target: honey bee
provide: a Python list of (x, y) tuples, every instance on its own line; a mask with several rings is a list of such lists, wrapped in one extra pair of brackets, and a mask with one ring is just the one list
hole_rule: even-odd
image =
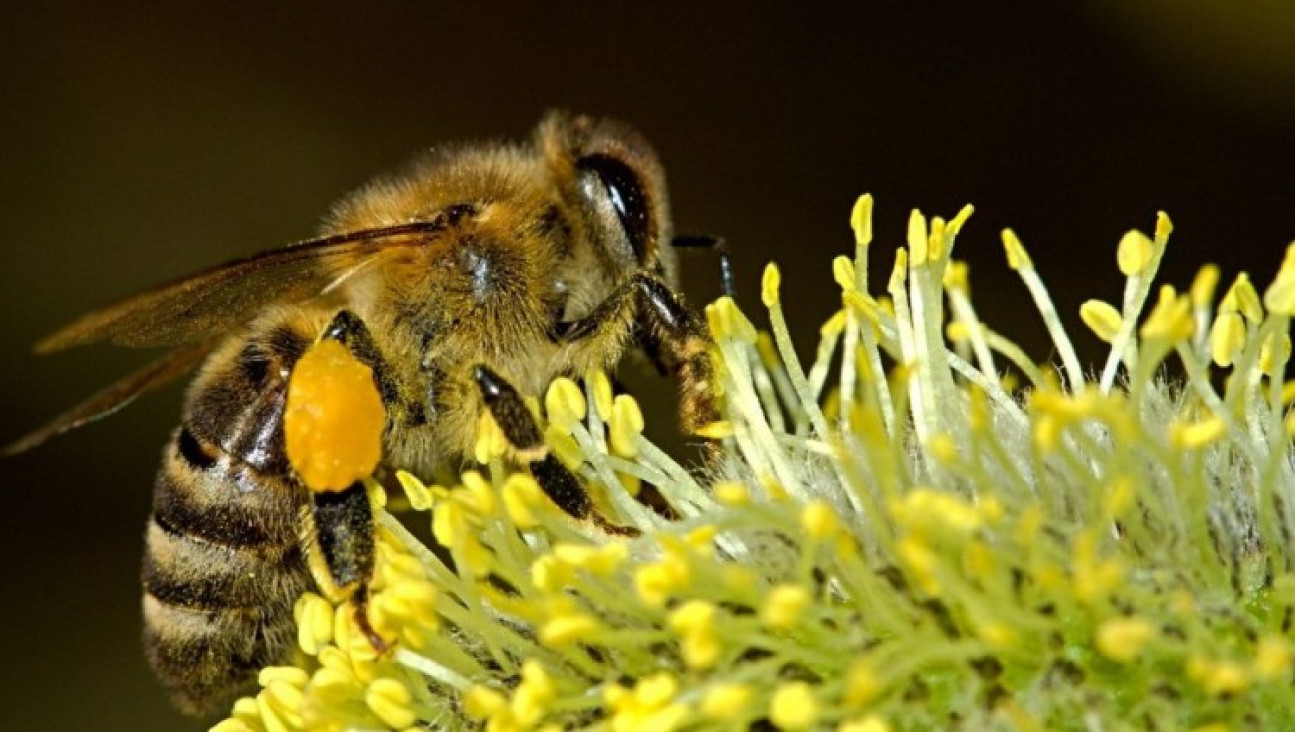
[(681, 425), (692, 432), (716, 418), (707, 326), (676, 294), (676, 247), (711, 240), (673, 236), (663, 172), (653, 151), (637, 133), (620, 123), (550, 112), (525, 144), (470, 146), (432, 153), (398, 175), (378, 179), (336, 204), (319, 237), (229, 263), (92, 312), (37, 343), (40, 354), (99, 341), (134, 347), (172, 347), (170, 353), (99, 393), (7, 448), (13, 454), (115, 410), (141, 395), (198, 367), (156, 481), (143, 565), (144, 644), (149, 662), (181, 710), (199, 715), (219, 708), (253, 685), (258, 668), (290, 657), (295, 637), (291, 606), (302, 591), (327, 586), (338, 588), (362, 607), (374, 560), (373, 516), (361, 482), (337, 491), (312, 490), (292, 467), (284, 443), (285, 400), (294, 365), (314, 343), (334, 339), (370, 370), (386, 416), (382, 439), (383, 465), (425, 474), (459, 470), (471, 454), (480, 416), (489, 412), (511, 445), (513, 461), (528, 469), (556, 504), (577, 519), (597, 514), (578, 479), (543, 446), (542, 434), (521, 395), (539, 395), (554, 378), (614, 367), (629, 350), (642, 350), (659, 368), (679, 379)]

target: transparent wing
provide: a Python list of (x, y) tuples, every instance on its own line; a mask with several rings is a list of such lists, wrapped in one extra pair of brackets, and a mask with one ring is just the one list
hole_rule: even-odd
[(114, 413), (140, 396), (153, 391), (179, 378), (197, 366), (215, 345), (215, 340), (205, 342), (176, 349), (124, 377), (59, 415), (48, 423), (3, 448), (0, 456), (6, 457), (27, 451), (52, 437)]
[(39, 341), (34, 348), (39, 353), (49, 353), (84, 344), (106, 341), (119, 345), (137, 347), (175, 346), (200, 341), (227, 331), (251, 319), (266, 303), (303, 301), (318, 294), (349, 268), (362, 266), (375, 257), (394, 249), (427, 245), (445, 226), (445, 216), (439, 215), (432, 220), (350, 232), (310, 240), (237, 260), (143, 293), (88, 314)]

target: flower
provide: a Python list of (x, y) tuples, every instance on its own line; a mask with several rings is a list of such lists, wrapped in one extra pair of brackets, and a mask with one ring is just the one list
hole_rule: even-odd
[[(761, 721), (779, 728), (887, 729), (1110, 726), (1148, 718), (1169, 729), (1234, 724), (1276, 729), (1295, 725), (1291, 619), (1295, 612), (1295, 470), (1290, 441), (1295, 385), (1286, 383), (1293, 253), (1262, 298), (1244, 273), (1216, 306), (1219, 269), (1208, 265), (1185, 292), (1154, 283), (1173, 226), (1161, 213), (1151, 234), (1129, 232), (1113, 257), (1127, 284), (1118, 305), (1092, 299), (1076, 315), (1112, 348), (1104, 363), (1085, 369), (1043, 281), (1019, 236), (1003, 232), (1006, 251), (1053, 342), (1060, 364), (1040, 366), (979, 318), (971, 300), (968, 267), (950, 257), (971, 207), (948, 220), (913, 213), (884, 294), (867, 291), (873, 200), (865, 195), (852, 211), (857, 253), (831, 263), (842, 306), (824, 324), (813, 364), (800, 364), (782, 308), (780, 271), (769, 265), (761, 288), (770, 328), (761, 332), (731, 298), (706, 307), (725, 418), (705, 431), (723, 446), (709, 468), (688, 470), (644, 438), (642, 412), (629, 394), (614, 397), (603, 374), (555, 382), (542, 400), (550, 448), (579, 472), (603, 516), (640, 534), (616, 537), (562, 514), (530, 477), (502, 464), (492, 425), (482, 423), (481, 466), (447, 488), (401, 473), (402, 515), (381, 508), (371, 620), (393, 648), (378, 655), (357, 628), (351, 608), (306, 594), (297, 607), (302, 664), (264, 670), (259, 694), (239, 701), (217, 730), (434, 728), (667, 730), (740, 728)], [(635, 499), (639, 484), (652, 484), (676, 517), (668, 520)], [(431, 530), (435, 552), (406, 527), (417, 522)]]

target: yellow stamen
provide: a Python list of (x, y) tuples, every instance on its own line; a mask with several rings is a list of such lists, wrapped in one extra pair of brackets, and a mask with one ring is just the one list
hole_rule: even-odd
[(1098, 338), (1107, 343), (1113, 342), (1122, 324), (1122, 317), (1117, 309), (1103, 300), (1087, 300), (1080, 308), (1080, 315), (1085, 324), (1091, 329)]
[(762, 301), (766, 307), (772, 307), (778, 304), (779, 298), (780, 276), (780, 272), (777, 266), (770, 262), (765, 268), (762, 280)]
[(819, 715), (819, 706), (809, 685), (803, 682), (791, 682), (780, 685), (774, 693), (770, 703), (770, 719), (780, 730), (797, 730), (810, 729), (817, 723)]
[(1176, 423), (1172, 424), (1170, 428), (1171, 439), (1176, 446), (1185, 449), (1200, 449), (1218, 440), (1226, 432), (1226, 424), (1220, 417), (1214, 415), (1200, 421)]
[(856, 245), (866, 247), (871, 243), (873, 236), (872, 221), (873, 197), (869, 194), (864, 194), (857, 199), (851, 211), (850, 224), (855, 236)]
[(1220, 313), (1215, 320), (1210, 332), (1211, 357), (1214, 362), (1221, 367), (1226, 367), (1230, 366), (1243, 349), (1246, 341), (1246, 328), (1241, 315), (1234, 311)]
[(597, 369), (586, 375), (586, 381), (590, 385), (594, 398), (594, 404), (598, 414), (602, 419), (606, 420), (611, 418), (613, 407), (613, 398), (614, 394), (611, 382), (606, 372), (601, 369)]
[(569, 378), (558, 378), (551, 383), (545, 395), (545, 409), (550, 424), (564, 434), (570, 434), (574, 426), (585, 419), (587, 412), (587, 405), (582, 390)]
[(1016, 271), (1033, 269), (1032, 261), (1018, 237), (1011, 229), (1004, 229), (1001, 236), (1010, 268)]
[(808, 591), (803, 587), (796, 585), (780, 585), (771, 590), (763, 611), (762, 618), (767, 625), (776, 629), (788, 629), (794, 626), (799, 620), (802, 613), (810, 604), (812, 599)]
[(1145, 235), (1135, 229), (1126, 233), (1119, 243), (1117, 250), (1117, 260), (1120, 271), (1127, 277), (1131, 277), (1141, 274), (1154, 257), (1154, 243)]
[(1189, 339), (1195, 331), (1195, 323), (1191, 316), (1191, 305), (1188, 297), (1179, 297), (1172, 286), (1166, 285), (1160, 289), (1160, 298), (1140, 331), (1142, 337), (1149, 340), (1156, 339), (1171, 343), (1175, 343)]
[(970, 294), (969, 281), (969, 266), (965, 261), (959, 260), (951, 260), (946, 267), (942, 284), (945, 288), (966, 294)]
[(551, 619), (542, 626), (540, 634), (540, 639), (543, 644), (549, 647), (559, 647), (586, 640), (593, 634), (599, 630), (599, 623), (590, 615), (583, 613), (571, 613), (560, 615)]
[(1251, 323), (1257, 323), (1263, 320), (1263, 308), (1257, 292), (1246, 273), (1242, 272), (1237, 277), (1220, 304), (1218, 309), (1220, 313), (1239, 312)]
[(1212, 264), (1207, 264), (1200, 269), (1194, 279), (1190, 289), (1190, 294), (1194, 308), (1206, 308), (1212, 303), (1221, 274), (1219, 267)]
[(708, 688), (701, 702), (701, 712), (708, 717), (718, 720), (731, 720), (739, 716), (745, 711), (752, 699), (752, 690), (746, 685), (735, 683), (721, 683)]
[(298, 629), (298, 644), (304, 653), (313, 656), (318, 654), (321, 648), (331, 642), (334, 621), (332, 604), (317, 594), (308, 592), (302, 595), (294, 605), (294, 614)]
[(744, 484), (731, 481), (725, 481), (715, 485), (713, 489), (713, 494), (719, 502), (729, 506), (741, 506), (750, 503), (750, 492)]
[(839, 522), (835, 511), (831, 505), (821, 500), (815, 500), (805, 506), (801, 515), (801, 523), (808, 536), (817, 540), (824, 540), (832, 538), (838, 530)]
[(1264, 297), (1264, 303), (1270, 311), (1288, 317), (1295, 316), (1295, 243), (1292, 243), (1288, 248), (1275, 280), (1266, 291)]
[(1293, 662), (1293, 655), (1290, 641), (1283, 637), (1276, 635), (1268, 635), (1258, 639), (1253, 666), (1255, 677), (1262, 681), (1270, 681), (1285, 682), (1290, 678)]
[(910, 214), (907, 231), (907, 242), (910, 255), (911, 266), (918, 267), (926, 264), (930, 255), (928, 226), (925, 217), (915, 208)]
[(833, 260), (833, 277), (837, 284), (845, 292), (852, 292), (856, 291), (856, 275), (853, 262), (850, 258), (842, 255), (837, 257)]
[(1106, 657), (1120, 663), (1130, 663), (1138, 658), (1143, 648), (1155, 637), (1156, 629), (1148, 620), (1136, 617), (1119, 617), (1104, 621), (1097, 630), (1096, 647)]
[(638, 446), (637, 442), (643, 431), (645, 424), (643, 415), (636, 400), (628, 394), (622, 394), (615, 397), (612, 407), (609, 428), (609, 444), (612, 454), (632, 459), (638, 455)]

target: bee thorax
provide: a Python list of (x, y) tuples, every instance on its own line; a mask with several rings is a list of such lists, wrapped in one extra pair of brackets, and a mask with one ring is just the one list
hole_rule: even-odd
[(478, 240), (469, 240), (462, 243), (453, 254), (453, 264), (461, 292), (468, 294), (476, 305), (485, 305), (502, 297), (511, 297), (518, 283), (524, 281), (519, 278), (525, 265), (514, 252), (505, 251), (503, 247)]

